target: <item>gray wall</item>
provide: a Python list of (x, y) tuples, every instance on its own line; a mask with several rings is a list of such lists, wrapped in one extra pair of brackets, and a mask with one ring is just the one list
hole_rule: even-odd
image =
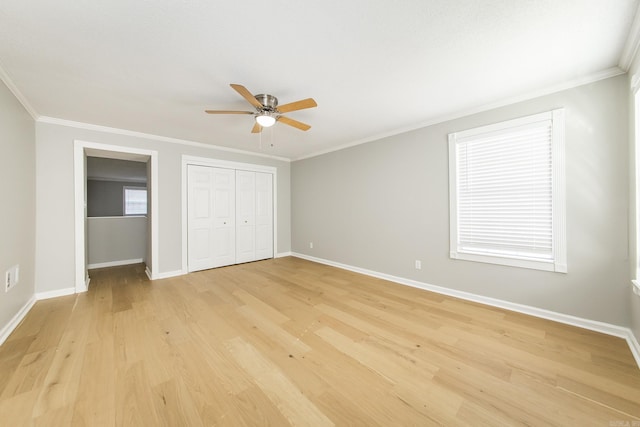
[(115, 181), (93, 180), (89, 179), (87, 182), (87, 217), (94, 217), (117, 216), (123, 216), (123, 190), (125, 186), (130, 187), (146, 187), (146, 183), (142, 183)]
[(74, 140), (78, 140), (158, 151), (159, 254), (158, 265), (152, 267), (157, 274), (179, 271), (182, 267), (182, 251), (181, 162), (182, 154), (277, 167), (278, 221), (277, 225), (278, 253), (290, 252), (290, 163), (274, 159), (213, 149), (98, 131), (82, 129), (39, 121), (36, 125), (37, 187), (38, 209), (36, 219), (37, 233), (37, 277), (36, 288), (38, 292), (70, 288), (75, 286), (74, 237), (74, 210), (73, 149)]
[[(292, 251), (422, 282), (617, 325), (629, 325), (628, 198), (628, 151), (627, 80), (625, 75), (446, 122), (313, 158), (292, 163)], [(449, 219), (447, 133), (559, 108), (566, 108), (566, 138), (568, 274), (564, 274), (449, 259)], [(414, 260), (422, 260), (422, 271), (414, 268)]]
[(98, 217), (88, 219), (88, 260), (89, 268), (93, 268), (95, 264), (109, 263), (121, 261), (139, 260), (146, 260), (147, 238), (147, 217)]
[[(34, 294), (35, 268), (35, 128), (34, 120), (0, 80), (0, 158), (2, 162), (0, 169), (0, 197), (2, 208), (0, 215), (0, 276), (3, 282), (0, 291), (0, 331), (4, 328)], [(19, 283), (5, 294), (4, 288), (5, 270), (16, 264), (20, 266)]]

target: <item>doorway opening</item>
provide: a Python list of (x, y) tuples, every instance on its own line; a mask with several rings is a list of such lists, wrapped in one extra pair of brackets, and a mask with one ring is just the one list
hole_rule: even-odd
[(89, 266), (88, 235), (87, 184), (87, 157), (142, 162), (146, 163), (148, 201), (146, 227), (145, 257), (146, 273), (150, 279), (156, 278), (158, 270), (158, 226), (157, 151), (147, 150), (81, 141), (74, 141), (75, 217), (75, 293), (87, 291), (90, 279), (88, 273)]

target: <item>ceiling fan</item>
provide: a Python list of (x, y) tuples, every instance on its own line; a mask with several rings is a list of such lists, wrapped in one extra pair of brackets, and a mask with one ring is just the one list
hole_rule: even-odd
[(250, 114), (254, 116), (256, 121), (251, 132), (254, 133), (260, 133), (264, 127), (269, 127), (274, 125), (277, 121), (307, 132), (312, 126), (306, 124), (282, 115), (284, 113), (310, 108), (318, 106), (314, 99), (310, 98), (278, 106), (278, 100), (274, 95), (264, 94), (254, 95), (242, 85), (236, 84), (229, 85), (242, 96), (255, 108), (255, 112), (249, 111), (207, 110), (204, 111), (209, 114)]

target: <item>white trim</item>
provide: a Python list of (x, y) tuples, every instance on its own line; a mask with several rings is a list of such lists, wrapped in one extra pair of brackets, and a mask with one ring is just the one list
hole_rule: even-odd
[(291, 251), (287, 252), (284, 252), (275, 254), (274, 258), (281, 258), (291, 256), (293, 255)]
[(84, 222), (85, 214), (85, 185), (84, 178), (86, 174), (85, 167), (84, 147), (80, 143), (74, 142), (74, 199), (75, 203), (74, 208), (75, 258), (75, 284), (76, 292), (80, 292), (86, 286), (85, 249), (85, 226)]
[(159, 246), (160, 242), (159, 233), (160, 216), (159, 205), (159, 168), (158, 151), (151, 151), (150, 168), (151, 166), (151, 182), (147, 184), (147, 188), (151, 187), (151, 212), (148, 211), (147, 215), (148, 221), (151, 221), (151, 271), (159, 271), (160, 267), (159, 262)]
[(159, 253), (159, 232), (158, 171), (158, 152), (154, 150), (148, 150), (124, 146), (90, 142), (79, 140), (74, 140), (74, 171), (75, 205), (75, 274), (76, 292), (85, 292), (88, 288), (88, 277), (86, 277), (85, 252), (85, 230), (84, 226), (85, 214), (85, 180), (86, 172), (84, 166), (84, 159), (87, 152), (93, 153), (95, 151), (109, 153), (140, 156), (144, 158), (149, 158), (149, 166), (151, 170), (151, 179), (147, 186), (151, 191), (151, 211), (147, 217), (151, 222), (151, 265), (152, 271), (159, 271), (158, 261)]
[(635, 360), (639, 367), (640, 367), (640, 344), (631, 329), (628, 329), (628, 333), (626, 339), (629, 346), (631, 352)]
[(557, 109), (552, 111), (552, 170), (553, 220), (554, 272), (567, 273), (567, 250), (566, 227), (566, 178), (565, 155), (565, 114), (564, 109)]
[(631, 197), (635, 205), (635, 211), (632, 225), (634, 226), (635, 235), (632, 243), (635, 247), (633, 263), (635, 274), (635, 280), (631, 282), (634, 286), (633, 291), (636, 295), (640, 295), (640, 287), (638, 283), (640, 268), (640, 174), (640, 107), (639, 76), (636, 74), (631, 78), (633, 103), (632, 112), (633, 110), (633, 134), (631, 140), (631, 147), (634, 151), (634, 155), (632, 171), (633, 175), (632, 180), (632, 192)]
[(36, 110), (32, 106), (27, 99), (17, 87), (4, 69), (0, 63), (0, 80), (3, 81), (11, 93), (15, 96), (25, 109), (29, 113), (33, 119), (37, 121), (40, 117)]
[(460, 118), (506, 106), (573, 88), (620, 75), (626, 72), (618, 67), (613, 67), (608, 69), (563, 83), (523, 94), (507, 98), (501, 100), (438, 117), (410, 126), (395, 129), (391, 131), (371, 136), (324, 150), (318, 151), (292, 159), (291, 161), (297, 161), (315, 157), (349, 148), (370, 142), (416, 130)]
[(175, 277), (188, 274), (188, 271), (178, 270), (168, 272), (153, 274), (150, 272), (148, 268), (144, 271), (149, 279), (150, 280), (157, 280)]
[(88, 269), (104, 268), (109, 267), (128, 265), (144, 263), (142, 258), (137, 258), (139, 259), (134, 259), (114, 261), (98, 263), (88, 264)]
[(585, 329), (625, 339), (629, 345), (634, 358), (640, 369), (640, 346), (629, 328), (598, 321), (587, 319), (530, 306), (466, 292), (440, 286), (433, 285), (409, 279), (399, 277), (366, 269), (336, 262), (299, 253), (293, 252), (292, 256), (377, 278), (408, 286), (490, 306), (504, 309)]
[(58, 125), (80, 129), (102, 132), (146, 139), (196, 147), (248, 155), (289, 162), (292, 161), (288, 158), (282, 157), (238, 149), (182, 139), (168, 137), (123, 129), (85, 123), (45, 116), (41, 116), (37, 118), (38, 122)]
[(278, 218), (277, 189), (278, 185), (277, 174), (277, 167), (256, 164), (236, 162), (188, 155), (182, 155), (182, 169), (181, 173), (182, 185), (182, 195), (181, 199), (182, 207), (182, 271), (188, 272), (188, 243), (187, 238), (188, 234), (187, 181), (187, 166), (192, 165), (205, 166), (230, 169), (269, 173), (273, 175), (273, 243), (273, 254), (277, 254), (277, 228)]
[[(462, 251), (456, 251), (452, 249), (449, 257), (455, 260), (459, 260), (493, 264), (513, 267), (533, 269), (553, 272), (560, 268), (556, 264), (550, 261), (540, 261), (525, 259), (521, 259), (514, 257), (484, 255), (472, 253), (466, 253)], [(454, 222), (452, 220), (451, 224), (453, 229)]]
[(2, 345), (11, 334), (18, 326), (28, 313), (33, 306), (37, 300), (36, 296), (34, 294), (25, 304), (11, 319), (5, 326), (0, 329), (0, 345)]
[(637, 72), (636, 74), (632, 75), (629, 80), (630, 82), (630, 89), (633, 95), (635, 96), (640, 88), (640, 77)]
[(637, 54), (640, 43), (640, 7), (638, 7), (634, 16), (634, 18), (619, 61), (619, 67), (626, 72), (629, 70)]
[(633, 280), (631, 281), (632, 285), (632, 290), (635, 295), (640, 296), (640, 282), (637, 280)]
[(70, 287), (68, 288), (58, 289), (56, 290), (43, 292), (39, 292), (35, 294), (35, 298), (39, 301), (64, 296), (72, 295), (78, 292), (75, 287)]

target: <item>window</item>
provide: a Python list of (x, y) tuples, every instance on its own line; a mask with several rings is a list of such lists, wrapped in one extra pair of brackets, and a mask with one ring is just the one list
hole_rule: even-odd
[(123, 211), (125, 216), (130, 215), (147, 215), (147, 189), (144, 187), (125, 187), (123, 189)]
[(564, 145), (564, 110), (560, 109), (544, 113), (450, 134), (449, 140), (450, 192), (450, 258), (561, 272), (566, 272)]
[(633, 147), (635, 154), (635, 167), (634, 171), (635, 175), (635, 257), (635, 285), (640, 293), (640, 82), (638, 76), (634, 75), (631, 81), (631, 87), (634, 99), (634, 143)]

